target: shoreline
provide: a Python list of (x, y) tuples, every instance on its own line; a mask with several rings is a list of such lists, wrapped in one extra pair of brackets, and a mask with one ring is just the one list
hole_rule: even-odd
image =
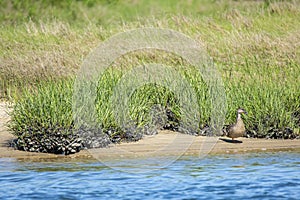
[(7, 103), (0, 102), (0, 158), (12, 158), (31, 161), (54, 160), (69, 160), (80, 159), (87, 160), (96, 159), (105, 161), (106, 160), (114, 160), (132, 158), (145, 158), (167, 156), (176, 156), (178, 157), (187, 155), (203, 157), (207, 155), (228, 154), (259, 152), (294, 151), (300, 152), (300, 139), (268, 139), (246, 138), (238, 138), (236, 143), (232, 143), (230, 139), (225, 137), (215, 137), (193, 136), (165, 130), (160, 132), (156, 135), (150, 136), (146, 136), (142, 139), (136, 142), (113, 144), (106, 148), (82, 150), (78, 153), (67, 155), (60, 155), (44, 153), (27, 152), (18, 150), (8, 146), (8, 142), (14, 138), (5, 125), (10, 119), (7, 113), (9, 110)]
[(78, 153), (67, 155), (60, 155), (44, 153), (27, 152), (13, 149), (14, 148), (5, 146), (8, 140), (13, 139), (13, 137), (10, 133), (1, 131), (0, 144), (0, 158), (13, 158), (18, 160), (35, 161), (47, 161), (51, 160), (55, 161), (74, 160), (86, 160), (113, 161), (125, 159), (143, 158), (168, 157), (194, 156), (203, 157), (210, 155), (235, 154), (268, 152), (291, 151), (300, 153), (300, 140), (296, 139), (292, 140), (263, 139), (245, 138), (237, 138), (243, 143), (232, 143), (227, 141), (227, 138), (221, 137), (222, 138), (214, 137), (194, 136), (168, 131), (160, 131), (159, 134), (152, 136), (147, 136), (136, 142), (124, 143), (111, 145), (106, 148), (91, 149), (87, 150), (82, 150)]

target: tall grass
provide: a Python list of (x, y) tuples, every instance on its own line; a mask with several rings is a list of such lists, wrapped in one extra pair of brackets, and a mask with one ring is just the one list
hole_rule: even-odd
[[(294, 80), (279, 83), (269, 78), (253, 79), (245, 77), (232, 77), (224, 79), (226, 94), (226, 99), (228, 106), (228, 111), (225, 124), (229, 124), (234, 121), (236, 109), (243, 106), (249, 113), (245, 120), (249, 135), (255, 137), (265, 137), (274, 132), (284, 131), (287, 127), (296, 133), (300, 126), (299, 122), (300, 104), (298, 100), (300, 96), (299, 87)], [(57, 83), (53, 82), (41, 84), (32, 91), (27, 90), (21, 98), (16, 102), (14, 111), (12, 113), (12, 121), (11, 128), (18, 137), (25, 133), (32, 134), (50, 134), (54, 131), (75, 132), (74, 122), (72, 110), (72, 98), (73, 80), (65, 80)], [(178, 130), (179, 123), (182, 117), (182, 111), (177, 97), (169, 88), (151, 83), (138, 88), (131, 94), (128, 106), (129, 116), (130, 120), (134, 122), (134, 127), (143, 127), (154, 123), (160, 128), (170, 128), (173, 130)], [(126, 130), (121, 127), (116, 118), (114, 109), (116, 105), (111, 100), (115, 88), (128, 69), (122, 70), (112, 67), (105, 71), (98, 84), (97, 95), (95, 106), (97, 113), (97, 119), (98, 123), (105, 133), (112, 132), (111, 137), (122, 136)], [(212, 107), (209, 91), (199, 71), (190, 66), (182, 66), (174, 63), (174, 67), (179, 71), (181, 75), (190, 85), (193, 89), (197, 99), (200, 116), (198, 127), (200, 128), (189, 133), (200, 133), (202, 128), (207, 127), (210, 123), (211, 118), (217, 116), (212, 116), (210, 111)], [(167, 111), (171, 112), (171, 116), (167, 115)]]
[[(11, 1), (1, 1), (2, 9), (10, 7), (11, 11), (0, 12), (1, 27), (0, 34), (0, 96), (15, 101), (15, 108), (12, 114), (11, 127), (16, 134), (43, 132), (50, 127), (56, 126), (64, 130), (72, 129), (73, 121), (71, 104), (72, 86), (76, 72), (86, 55), (101, 42), (116, 33), (142, 27), (153, 27), (174, 29), (202, 42), (221, 73), (226, 90), (228, 110), (225, 124), (234, 123), (235, 112), (238, 107), (244, 107), (250, 114), (244, 119), (250, 136), (265, 137), (269, 132), (290, 129), (299, 134), (300, 120), (300, 78), (300, 44), (300, 7), (299, 1), (221, 1), (215, 4), (208, 1), (181, 1), (177, 3), (170, 1), (135, 1), (133, 8), (129, 2), (101, 1), (75, 1), (71, 2), (41, 1), (27, 1), (18, 1), (11, 6)], [(104, 130), (114, 127), (121, 133), (117, 126), (109, 100), (122, 75), (134, 65), (153, 62), (164, 63), (178, 69), (195, 91), (201, 116), (199, 124), (202, 128), (209, 124), (211, 105), (208, 91), (201, 77), (193, 68), (172, 55), (163, 56), (161, 52), (146, 53), (138, 52), (134, 55), (126, 57), (118, 61), (107, 71), (99, 82), (96, 106), (98, 120)], [(136, 90), (132, 96), (129, 106), (130, 115), (140, 127), (148, 124), (156, 104), (159, 109), (170, 109), (174, 117), (172, 124), (178, 122), (181, 117), (180, 107), (174, 93), (166, 88), (150, 84)], [(27, 12), (17, 12), (21, 8)]]
[(68, 134), (73, 127), (72, 102), (73, 80), (62, 80), (57, 82), (49, 82), (42, 84), (38, 84), (36, 88), (32, 89), (25, 89), (22, 98), (15, 102), (14, 109), (11, 114), (12, 118), (11, 120), (10, 127), (13, 131), (15, 135), (20, 136), (30, 136), (48, 134), (52, 134), (57, 132), (61, 132), (63, 134)]

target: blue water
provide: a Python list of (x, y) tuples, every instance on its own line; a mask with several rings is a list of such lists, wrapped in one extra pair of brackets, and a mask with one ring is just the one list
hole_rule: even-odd
[[(130, 173), (126, 169), (131, 167), (125, 165), (126, 161), (119, 163), (120, 170), (113, 169), (100, 162), (94, 161), (89, 162), (72, 160), (60, 161), (53, 161), (29, 162), (4, 158), (0, 159), (0, 199), (300, 199), (300, 153), (286, 152), (278, 152), (276, 153), (242, 154), (211, 156), (201, 159), (197, 157), (183, 157), (170, 165), (156, 170), (139, 171), (139, 173)], [(143, 165), (145, 160), (137, 160)], [(124, 170), (121, 169), (124, 164)]]

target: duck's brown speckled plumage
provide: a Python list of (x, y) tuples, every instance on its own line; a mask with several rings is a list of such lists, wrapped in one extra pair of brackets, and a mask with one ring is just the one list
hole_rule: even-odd
[(246, 129), (243, 121), (241, 117), (242, 112), (243, 113), (247, 114), (247, 112), (245, 110), (240, 108), (240, 109), (237, 110), (237, 114), (236, 123), (228, 127), (227, 134), (227, 136), (233, 139), (238, 137), (242, 137), (245, 133)]

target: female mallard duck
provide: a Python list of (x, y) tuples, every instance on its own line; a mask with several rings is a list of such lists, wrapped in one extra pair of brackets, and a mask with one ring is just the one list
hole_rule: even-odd
[(246, 130), (245, 127), (244, 123), (241, 117), (241, 114), (247, 114), (247, 113), (244, 109), (240, 108), (237, 110), (237, 114), (236, 123), (234, 124), (229, 126), (227, 132), (227, 136), (233, 139), (231, 140), (234, 140), (234, 138), (241, 137), (244, 135)]

